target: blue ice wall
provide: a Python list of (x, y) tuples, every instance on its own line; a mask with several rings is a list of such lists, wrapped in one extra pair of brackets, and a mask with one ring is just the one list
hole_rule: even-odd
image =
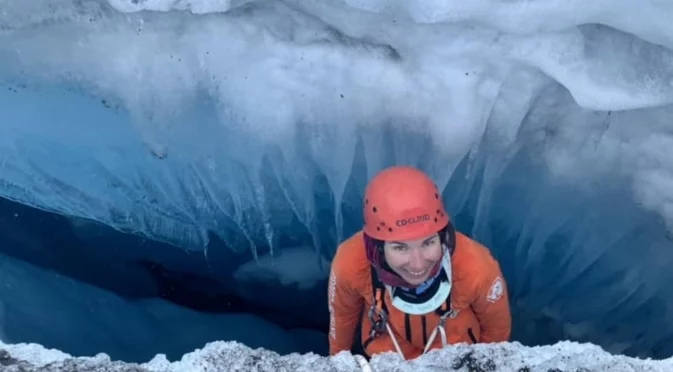
[[(80, 219), (90, 220), (174, 246), (141, 254), (176, 269), (200, 271), (179, 258), (183, 251), (204, 256), (213, 279), (241, 278), (266, 301), (285, 307), (297, 303), (297, 288), (308, 282), (315, 304), (321, 303), (321, 278), (338, 242), (360, 227), (360, 195), (368, 178), (388, 164), (414, 164), (428, 171), (443, 189), (445, 201), (460, 229), (488, 245), (501, 262), (511, 288), (516, 340), (534, 344), (569, 338), (595, 342), (615, 352), (661, 356), (673, 353), (670, 337), (672, 300), (666, 294), (670, 278), (673, 181), (671, 118), (673, 91), (673, 44), (667, 19), (671, 6), (625, 1), (619, 8), (601, 0), (578, 14), (578, 4), (542, 1), (524, 8), (500, 1), (482, 1), (465, 8), (460, 1), (384, 7), (378, 1), (272, 2), (239, 2), (233, 7), (211, 8), (204, 2), (184, 2), (175, 9), (165, 2), (74, 2), (53, 0), (29, 5), (18, 1), (0, 17), (0, 191), (5, 198), (73, 217), (75, 228), (84, 238), (92, 227)], [(294, 270), (269, 269), (256, 274), (277, 285), (260, 287), (241, 266), (269, 255), (279, 259), (298, 254)], [(287, 278), (295, 270), (314, 270), (308, 278)], [(308, 245), (316, 255), (308, 256), (293, 248)], [(139, 255), (121, 248), (117, 255)]]

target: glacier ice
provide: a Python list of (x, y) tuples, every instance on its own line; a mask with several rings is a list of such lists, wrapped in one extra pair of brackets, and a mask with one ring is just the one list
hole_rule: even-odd
[(260, 347), (283, 355), (302, 350), (324, 351), (328, 348), (326, 334), (319, 338), (310, 330), (287, 330), (254, 315), (238, 313), (210, 314), (194, 311), (157, 299), (143, 299), (129, 300), (101, 289), (64, 276), (55, 271), (43, 269), (9, 256), (0, 255), (0, 339), (7, 343), (34, 342), (49, 348), (57, 348), (79, 356), (94, 356), (102, 352), (116, 360), (131, 362), (147, 361), (160, 353), (173, 360), (179, 359), (182, 355), (215, 340), (237, 341), (254, 348)]
[[(465, 24), (414, 25), (401, 14), (359, 12), (336, 1), (291, 3), (255, 2), (223, 14), (211, 13), (198, 17), (189, 13), (118, 13), (98, 2), (45, 1), (42, 6), (20, 6), (3, 17), (3, 101), (7, 119), (4, 151), (17, 160), (28, 147), (36, 159), (63, 147), (87, 151), (93, 161), (82, 164), (74, 150), (63, 154), (50, 166), (14, 163), (4, 164), (9, 198), (195, 248), (207, 244), (207, 231), (215, 231), (232, 246), (275, 246), (275, 233), (293, 222), (301, 222), (315, 237), (320, 206), (310, 196), (326, 190), (340, 206), (356, 162), (366, 161), (367, 176), (391, 161), (416, 163), (430, 169), (444, 186), (460, 161), (468, 156), (486, 158), (488, 150), (474, 151), (491, 129), (499, 147), (512, 151), (517, 142), (529, 143), (535, 138), (522, 138), (511, 144), (518, 129), (544, 127), (547, 132), (565, 123), (532, 122), (524, 127), (522, 120), (544, 87), (558, 83), (568, 90), (580, 107), (598, 112), (666, 106), (673, 98), (671, 52), (663, 46), (653, 45), (605, 25), (590, 24), (549, 30), (541, 26), (523, 34)], [(575, 124), (581, 127), (552, 142), (544, 154), (554, 175), (569, 177), (561, 152), (582, 144), (583, 130), (596, 126)], [(422, 139), (406, 153), (397, 143), (394, 158), (368, 143), (386, 135), (386, 125), (395, 126), (394, 143), (417, 133)], [(614, 156), (612, 146), (624, 143), (621, 131), (589, 154), (609, 164)], [(61, 185), (61, 197), (51, 201), (28, 175), (40, 175), (48, 185)], [(636, 197), (656, 209), (652, 191), (637, 182), (653, 175), (634, 176)], [(631, 176), (648, 154), (634, 153), (618, 161)], [(342, 215), (336, 207), (334, 237), (343, 237)], [(133, 2), (153, 10), (166, 10), (167, 2)], [(54, 124), (45, 129), (36, 115), (50, 115)], [(29, 102), (44, 102), (40, 112), (25, 109)], [(473, 17), (492, 17), (492, 13), (472, 9)], [(115, 8), (130, 11), (128, 2), (114, 1)], [(508, 15), (529, 16), (515, 8)], [(635, 5), (622, 11), (653, 8)], [(328, 186), (315, 184), (318, 174)], [(655, 33), (656, 21), (644, 34)], [(49, 141), (37, 147), (37, 137)], [(25, 140), (34, 145), (16, 148)], [(87, 107), (71, 112), (69, 106)], [(230, 7), (230, 2), (209, 2)], [(333, 247), (333, 240), (320, 245)], [(123, 159), (134, 158), (133, 166)]]
[[(201, 372), (225, 370), (236, 371), (293, 371), (368, 372), (360, 367), (350, 353), (344, 352), (332, 357), (321, 357), (314, 354), (295, 354), (280, 356), (264, 349), (252, 349), (236, 342), (214, 342), (186, 355), (179, 360), (171, 362), (160, 354), (146, 363), (126, 363), (112, 360), (104, 353), (93, 357), (74, 357), (56, 350), (50, 350), (34, 344), (7, 345), (0, 343), (0, 363), (8, 372), (21, 371), (61, 372), (75, 370), (92, 370), (108, 372)], [(616, 372), (668, 372), (673, 366), (672, 359), (658, 361), (637, 359), (611, 355), (594, 345), (563, 342), (553, 345), (535, 348), (526, 348), (517, 343), (467, 346), (461, 345), (432, 352), (413, 361), (403, 362), (393, 353), (380, 354), (371, 359), (369, 366), (371, 371), (446, 371), (448, 367), (456, 371), (486, 372), (523, 371), (569, 372), (574, 371), (596, 372), (609, 370)]]
[[(321, 281), (326, 280), (329, 272), (329, 262), (321, 257), (316, 258), (315, 250), (310, 247), (284, 247), (281, 253), (275, 256), (268, 254), (256, 260), (252, 260), (241, 265), (234, 271), (233, 276), (237, 282), (258, 282), (267, 283), (270, 281), (279, 281), (283, 286), (292, 285), (296, 285), (299, 290), (305, 290), (313, 288)], [(298, 271), (296, 265), (299, 262), (305, 262), (316, 263), (316, 259), (320, 260), (319, 264), (312, 265)]]
[[(298, 268), (320, 266), (331, 257), (337, 242), (360, 225), (359, 201), (366, 179), (385, 166), (399, 162), (421, 166), (435, 177), (459, 228), (488, 245), (501, 262), (511, 288), (515, 321), (514, 337), (527, 344), (544, 344), (567, 338), (599, 344), (612, 352), (660, 357), (673, 355), (671, 311), (673, 302), (666, 290), (672, 275), (673, 177), (671, 118), (673, 111), (673, 5), (661, 0), (577, 1), (433, 1), (417, 2), (362, 0), (211, 1), (49, 0), (30, 2), (4, 0), (0, 18), (0, 196), (71, 217), (82, 236), (91, 227), (80, 220), (94, 221), (202, 254), (228, 275), (245, 262), (283, 256), (283, 247), (313, 246), (315, 263), (297, 263)], [(156, 261), (175, 253), (154, 251)], [(278, 282), (298, 283), (289, 275)]]

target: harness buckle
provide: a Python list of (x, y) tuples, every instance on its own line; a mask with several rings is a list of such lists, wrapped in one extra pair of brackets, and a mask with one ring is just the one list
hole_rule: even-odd
[(387, 317), (387, 313), (384, 309), (379, 312), (376, 311), (375, 305), (372, 305), (369, 310), (369, 318), (372, 325), (370, 333), (370, 336), (373, 337), (378, 334), (384, 333), (386, 331)]
[(452, 316), (453, 312), (452, 308), (451, 310), (447, 311), (442, 315), (440, 316), (439, 325), (439, 326), (443, 328), (445, 325), (447, 318), (453, 317)]

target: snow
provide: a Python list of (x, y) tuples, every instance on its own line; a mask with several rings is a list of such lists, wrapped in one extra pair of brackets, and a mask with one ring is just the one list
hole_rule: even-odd
[[(255, 281), (266, 283), (277, 281), (284, 286), (294, 285), (300, 290), (306, 290), (314, 288), (322, 281), (326, 280), (329, 274), (330, 262), (317, 255), (315, 250), (311, 247), (284, 247), (282, 251), (276, 256), (269, 254), (263, 256), (256, 260), (252, 260), (239, 266), (233, 273), (233, 277), (240, 283)], [(302, 262), (315, 264), (310, 265), (304, 270), (297, 270), (297, 264)]]
[[(56, 372), (74, 370), (163, 372), (251, 371), (306, 371), (357, 372), (361, 370), (350, 353), (344, 352), (332, 357), (323, 357), (312, 354), (292, 354), (282, 356), (264, 349), (252, 349), (237, 342), (214, 342), (183, 356), (180, 360), (171, 362), (161, 355), (147, 362), (135, 364), (111, 361), (105, 354), (87, 358), (78, 358), (33, 344), (4, 345), (0, 343), (0, 362), (6, 371), (30, 371)], [(446, 371), (448, 367), (456, 371), (485, 372), (522, 371), (567, 372), (595, 372), (607, 370), (617, 372), (664, 372), (673, 367), (673, 360), (646, 360), (611, 355), (594, 345), (563, 342), (554, 345), (532, 348), (527, 348), (515, 343), (504, 344), (460, 345), (445, 349), (433, 351), (415, 360), (401, 361), (394, 352), (374, 356), (370, 362), (372, 371)]]
[[(673, 161), (673, 49), (672, 2), (657, 0), (509, 0), (443, 1), (359, 0), (213, 1), (201, 0), (0, 0), (0, 197), (68, 216), (77, 235), (99, 253), (90, 255), (156, 261), (173, 270), (213, 277), (257, 302), (316, 314), (326, 267), (339, 241), (361, 226), (360, 202), (365, 181), (387, 164), (416, 164), (435, 177), (458, 228), (486, 244), (500, 261), (512, 295), (515, 339), (531, 346), (568, 339), (596, 344), (613, 353), (658, 358), (673, 356), (673, 301), (667, 284), (673, 280)], [(36, 342), (81, 356), (104, 352), (127, 361), (142, 360), (161, 352), (178, 356), (228, 332), (235, 338), (246, 339), (234, 326), (250, 319), (206, 316), (154, 301), (129, 301), (67, 278), (53, 267), (90, 275), (89, 262), (70, 252), (66, 257), (40, 257), (56, 249), (10, 224), (2, 227), (27, 249), (24, 253), (12, 242), (1, 251), (53, 269), (49, 271), (3, 255), (0, 288), (0, 337), (7, 342)], [(556, 363), (594, 363), (583, 358), (597, 348), (568, 343), (532, 349), (511, 345), (469, 349), (479, 353), (496, 352), (497, 362), (517, 368), (530, 360), (542, 369), (580, 367)], [(170, 244), (141, 251), (97, 237), (97, 223)], [(148, 277), (134, 271), (125, 280), (138, 279), (138, 288), (150, 287)], [(266, 347), (304, 348), (289, 341), (268, 340)], [(267, 323), (262, 333), (285, 338), (287, 332)], [(604, 368), (617, 359), (625, 369), (631, 363), (599, 353)], [(383, 356), (373, 362), (374, 369), (391, 367)], [(112, 317), (124, 313), (124, 328)], [(208, 362), (196, 353), (192, 363)]]
[[(316, 223), (321, 208), (308, 196), (324, 192), (314, 175), (324, 175), (337, 204), (346, 196), (348, 180), (357, 173), (353, 165), (366, 159), (368, 176), (391, 161), (417, 163), (430, 170), (444, 187), (462, 159), (472, 156), (485, 157), (489, 151), (473, 152), (492, 130), (516, 135), (518, 129), (565, 130), (540, 156), (557, 178), (582, 177), (604, 167), (616, 168), (633, 184), (632, 197), (670, 222), (669, 192), (656, 196), (652, 183), (670, 178), (670, 167), (656, 162), (669, 157), (667, 150), (650, 154), (644, 141), (631, 142), (630, 137), (657, 129), (663, 143), (671, 139), (661, 118), (669, 114), (673, 93), (672, 32), (666, 21), (672, 7), (662, 2), (621, 1), (618, 7), (607, 1), (585, 3), (552, 1), (520, 2), (479, 1), (466, 5), (459, 1), (413, 5), (393, 1), (383, 10), (379, 1), (357, 2), (355, 6), (382, 12), (362, 11), (335, 0), (294, 2), (112, 1), (113, 9), (100, 2), (54, 0), (8, 7), (0, 17), (4, 116), (2, 152), (8, 160), (3, 164), (4, 196), (36, 206), (93, 220), (193, 249), (208, 244), (207, 231), (214, 231), (233, 246), (248, 245), (252, 251), (277, 244), (277, 234), (294, 220), (286, 217), (293, 212), (311, 235), (322, 235)], [(548, 106), (545, 116), (582, 107), (597, 123), (521, 122), (543, 91), (556, 82), (568, 90), (574, 100), (568, 108)], [(376, 150), (387, 123), (401, 131), (393, 140), (407, 140), (407, 132), (430, 135), (408, 151), (391, 156)], [(589, 151), (595, 167), (586, 166), (586, 158), (567, 159), (582, 144), (587, 132), (608, 128)], [(495, 145), (514, 151), (513, 140), (533, 142), (519, 135), (493, 138)], [(49, 193), (25, 175), (38, 175), (59, 193)], [(633, 115), (651, 118), (638, 129), (626, 129)], [(345, 235), (341, 214), (335, 212), (336, 237)], [(40, 102), (41, 111), (27, 110), (31, 102)], [(49, 163), (43, 160), (54, 151), (61, 155)], [(42, 126), (41, 116), (51, 117), (52, 126)], [(600, 119), (602, 111), (615, 111), (613, 117)], [(359, 153), (358, 138), (369, 144)], [(418, 155), (420, 148), (432, 149), (432, 154)], [(555, 13), (554, 22), (541, 19)], [(320, 242), (319, 250), (334, 244)], [(259, 110), (259, 101), (271, 110)], [(199, 13), (171, 12), (186, 9)]]

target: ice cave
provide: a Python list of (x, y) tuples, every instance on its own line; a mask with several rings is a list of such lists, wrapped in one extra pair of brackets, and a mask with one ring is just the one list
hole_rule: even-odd
[(479, 0), (473, 1), (329, 0), (0, 0), (0, 341), (4, 344), (34, 343), (75, 356), (109, 355), (110, 359), (141, 364), (162, 353), (171, 361), (214, 341), (232, 341), (282, 354), (313, 352), (326, 357), (328, 318), (326, 292), (330, 263), (339, 242), (360, 229), (362, 193), (367, 180), (386, 166), (406, 163), (426, 170), (442, 188), (444, 200), (458, 229), (489, 247), (501, 264), (510, 291), (513, 320), (512, 340), (530, 348), (565, 341), (593, 344), (614, 355), (664, 360), (673, 356), (673, 147), (673, 3), (659, 0)]

